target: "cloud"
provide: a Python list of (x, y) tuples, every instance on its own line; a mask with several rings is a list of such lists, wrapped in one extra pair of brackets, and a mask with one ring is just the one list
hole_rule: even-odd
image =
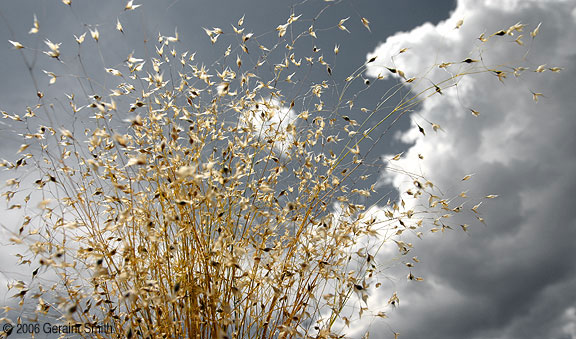
[(297, 115), (292, 109), (285, 107), (276, 99), (262, 99), (257, 102), (253, 108), (243, 111), (239, 117), (241, 126), (248, 128), (257, 139), (261, 140), (269, 140), (273, 142), (273, 149), (280, 155), (285, 155), (288, 151), (294, 140), (294, 136), (296, 129)]
[[(457, 82), (442, 82), (442, 95), (434, 94), (411, 116), (412, 128), (400, 136), (409, 146), (398, 166), (410, 172), (421, 174), (453, 197), (467, 189), (472, 200), (464, 206), (467, 210), (488, 194), (499, 194), (497, 199), (484, 201), (479, 210), (487, 226), (465, 217), (453, 217), (452, 224), (471, 223), (469, 236), (459, 231), (431, 234), (422, 240), (414, 239), (415, 252), (424, 262), (413, 271), (427, 280), (421, 283), (396, 282), (387, 287), (398, 290), (401, 302), (382, 329), (399, 331), (404, 338), (507, 338), (575, 338), (576, 276), (576, 221), (572, 212), (576, 187), (575, 129), (576, 123), (574, 91), (576, 44), (576, 1), (492, 1), (459, 0), (456, 9), (448, 19), (436, 25), (425, 24), (410, 31), (397, 33), (376, 48), (367, 58), (378, 56), (377, 60), (369, 65), (367, 74), (373, 77), (394, 75), (384, 67), (401, 69), (407, 78), (425, 75), (425, 79), (414, 81), (410, 86), (414, 93), (428, 88), (431, 95), (435, 85), (452, 75), (492, 65), (505, 72), (501, 82), (494, 71), (467, 77)], [(413, 184), (402, 175), (392, 171), (383, 178), (403, 191)], [(522, 32), (515, 31), (513, 36), (490, 36), (519, 22), (526, 25)], [(529, 68), (516, 78), (509, 65), (520, 63)], [(530, 33), (542, 22), (538, 36), (532, 41)], [(426, 137), (419, 132), (416, 123), (426, 129)], [(462, 182), (461, 177), (474, 172), (470, 180)], [(434, 132), (430, 123), (438, 124), (442, 129)], [(542, 93), (537, 102), (533, 101), (533, 93)], [(373, 325), (370, 332), (377, 333), (380, 325)], [(488, 41), (482, 42), (478, 39), (483, 32)], [(461, 62), (468, 58), (480, 61), (473, 63)], [(384, 304), (389, 296), (381, 294), (380, 298)], [(462, 18), (464, 24), (458, 29), (454, 29)], [(453, 63), (445, 68), (437, 67), (443, 63)], [(563, 68), (561, 72), (553, 72), (554, 66)], [(515, 41), (521, 35), (522, 45)], [(476, 118), (470, 109), (480, 113)], [(541, 64), (543, 72), (535, 72)]]

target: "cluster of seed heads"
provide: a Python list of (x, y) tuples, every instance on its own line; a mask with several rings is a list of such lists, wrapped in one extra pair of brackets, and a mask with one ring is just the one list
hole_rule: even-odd
[[(276, 42), (265, 46), (266, 36), (248, 32), (242, 17), (229, 33), (217, 27), (204, 30), (216, 48), (230, 41), (221, 58), (209, 67), (195, 61), (195, 53), (178, 51), (180, 35), (158, 37), (154, 56), (148, 60), (130, 54), (122, 66), (104, 68), (106, 73), (120, 80), (116, 87), (101, 93), (89, 85), (81, 96), (71, 93), (62, 98), (68, 106), (52, 104), (37, 87), (38, 103), (23, 114), (1, 112), (20, 131), (23, 142), (14, 161), (4, 160), (1, 166), (14, 173), (3, 192), (9, 207), (24, 212), (20, 224), (9, 241), (25, 248), (19, 256), (19, 263), (33, 271), (30, 281), (15, 281), (11, 286), (24, 309), (34, 303), (34, 310), (22, 313), (29, 318), (51, 316), (70, 323), (112, 323), (118, 336), (157, 338), (267, 338), (337, 337), (342, 329), (337, 326), (365, 316), (386, 318), (385, 308), (397, 307), (400, 299), (392, 290), (386, 306), (369, 302), (374, 289), (381, 288), (388, 262), (380, 262), (378, 253), (385, 244), (393, 244), (409, 271), (408, 280), (421, 281), (411, 270), (420, 260), (408, 257), (413, 245), (403, 239), (403, 232), (418, 235), (450, 229), (449, 217), (465, 210), (466, 192), (454, 197), (443, 197), (427, 179), (411, 172), (406, 175), (415, 184), (397, 200), (379, 204), (380, 214), (360, 203), (367, 197), (381, 195), (374, 184), (357, 184), (370, 178), (361, 174), (369, 151), (380, 139), (378, 127), (391, 124), (431, 95), (438, 95), (468, 73), (493, 72), (502, 81), (507, 72), (487, 67), (471, 57), (461, 62), (439, 64), (442, 69), (462, 63), (469, 67), (420, 93), (403, 93), (404, 84), (428, 79), (407, 76), (410, 71), (387, 67), (401, 82), (388, 91), (377, 106), (368, 109), (355, 101), (358, 93), (375, 86), (361, 76), (372, 58), (339, 84), (333, 79), (335, 69), (326, 61), (340, 53), (338, 44), (331, 55), (323, 55), (316, 46), (308, 56), (297, 56), (296, 41), (317, 39), (314, 21), (292, 13), (286, 23), (275, 28)], [(67, 61), (58, 44), (46, 39), (46, 55), (66, 65)], [(74, 117), (89, 116), (94, 123), (59, 121), (59, 109)], [(314, 69), (325, 69), (326, 80), (311, 82), (306, 76)], [(354, 27), (345, 19), (337, 20), (333, 28), (348, 32)], [(492, 36), (510, 35), (524, 27), (519, 24)], [(407, 208), (404, 199), (424, 201), (418, 209)], [(103, 39), (95, 26), (89, 34), (97, 44)], [(18, 42), (10, 41), (17, 50), (37, 52)], [(63, 75), (45, 71), (53, 85)], [(38, 34), (40, 27), (36, 17), (30, 34)], [(75, 37), (77, 46), (84, 44), (85, 34)], [(354, 112), (364, 118), (359, 122), (348, 117)], [(478, 210), (481, 202), (471, 209), (483, 223)], [(125, 28), (117, 19), (116, 28), (123, 35)], [(361, 17), (360, 23), (369, 30), (369, 20)], [(399, 102), (390, 109), (389, 101), (400, 96)], [(126, 12), (141, 6), (128, 2)], [(381, 165), (401, 159), (401, 153)], [(435, 133), (442, 127), (430, 122)]]

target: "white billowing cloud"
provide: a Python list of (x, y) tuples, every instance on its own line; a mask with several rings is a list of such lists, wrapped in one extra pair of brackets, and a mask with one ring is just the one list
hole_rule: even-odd
[(284, 106), (276, 99), (261, 99), (255, 106), (248, 110), (243, 111), (240, 117), (240, 122), (241, 126), (249, 128), (254, 136), (260, 140), (273, 140), (273, 150), (281, 155), (283, 155), (288, 152), (290, 146), (294, 140), (297, 116), (295, 112), (289, 108)]
[[(391, 36), (366, 57), (378, 56), (377, 60), (369, 65), (367, 72), (372, 77), (392, 75), (385, 67), (401, 69), (407, 77), (425, 77), (409, 84), (415, 93), (430, 87), (429, 94), (434, 93), (434, 84), (439, 84), (443, 94), (435, 93), (411, 116), (412, 128), (400, 137), (410, 144), (402, 159), (393, 164), (407, 171), (423, 175), (451, 197), (467, 189), (472, 200), (463, 206), (467, 210), (487, 194), (499, 194), (497, 199), (484, 201), (479, 210), (487, 226), (467, 217), (453, 216), (451, 224), (471, 223), (469, 235), (456, 231), (428, 235), (423, 240), (411, 239), (422, 262), (413, 272), (427, 279), (421, 283), (396, 282), (389, 287), (397, 290), (401, 301), (386, 326), (373, 325), (370, 332), (397, 330), (404, 338), (433, 338), (502, 339), (531, 338), (574, 339), (574, 309), (576, 305), (576, 219), (572, 212), (575, 201), (576, 174), (576, 97), (574, 93), (576, 74), (576, 1), (459, 0), (456, 9), (447, 20), (436, 25), (428, 24)], [(455, 87), (443, 80), (459, 73), (482, 69), (483, 65), (506, 72), (501, 82), (492, 71), (462, 78)], [(391, 171), (384, 179), (404, 191), (414, 184), (404, 176)], [(490, 36), (519, 22), (526, 25), (522, 31), (515, 31), (514, 35)], [(516, 77), (511, 66), (519, 64), (530, 68)], [(539, 35), (532, 41), (530, 34), (540, 23)], [(383, 304), (389, 299), (388, 291), (379, 295)], [(416, 122), (426, 130), (426, 137), (419, 133)], [(469, 173), (475, 173), (469, 181), (459, 180)], [(488, 41), (482, 43), (478, 38), (483, 32)], [(444, 62), (454, 63), (446, 68), (437, 67)], [(533, 100), (533, 93), (542, 93), (537, 102)], [(473, 63), (460, 62), (468, 58), (480, 61)], [(480, 113), (478, 117), (472, 116), (470, 108)], [(462, 18), (464, 24), (458, 29), (454, 28)], [(562, 72), (550, 71), (555, 67), (562, 67)], [(431, 123), (442, 127), (434, 132)], [(514, 41), (521, 35), (522, 46)], [(356, 323), (356, 329), (369, 324)], [(535, 72), (541, 64), (544, 72)]]
[(563, 318), (565, 318), (566, 322), (562, 329), (565, 333), (573, 338), (576, 337), (576, 309), (575, 307), (571, 307), (565, 311)]

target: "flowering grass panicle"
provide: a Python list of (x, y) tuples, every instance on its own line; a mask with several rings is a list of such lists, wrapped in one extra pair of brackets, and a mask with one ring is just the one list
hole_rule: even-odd
[[(405, 234), (420, 236), (452, 228), (448, 217), (458, 213), (478, 214), (478, 207), (466, 209), (467, 195), (445, 195), (419, 173), (405, 173), (412, 186), (396, 199), (377, 190), (385, 188), (364, 172), (370, 164), (366, 159), (394, 123), (427, 99), (457, 86), (461, 78), (479, 73), (493, 74), (503, 81), (510, 70), (520, 73), (527, 68), (489, 65), (471, 57), (458, 64), (458, 72), (446, 72), (443, 81), (432, 83), (425, 75), (408, 78), (409, 70), (386, 68), (398, 81), (394, 86), (377, 79), (372, 83), (363, 76), (367, 65), (377, 60), (372, 57), (339, 83), (329, 60), (335, 60), (340, 48), (324, 55), (315, 47), (306, 55), (300, 44), (316, 44), (317, 32), (329, 29), (351, 31), (351, 19), (333, 19), (333, 26), (317, 27), (315, 19), (296, 6), (283, 24), (267, 34), (251, 33), (243, 17), (229, 29), (205, 28), (206, 36), (223, 55), (208, 67), (190, 51), (182, 50), (181, 35), (159, 36), (148, 57), (131, 52), (122, 64), (104, 66), (108, 87), (101, 86), (86, 71), (82, 54), (70, 58), (70, 47), (83, 48), (88, 30), (98, 49), (104, 38), (95, 26), (75, 37), (75, 41), (52, 42), (46, 37), (44, 54), (15, 40), (10, 42), (22, 55), (35, 80), (35, 70), (26, 57), (31, 53), (53, 59), (58, 68), (69, 67), (70, 72), (45, 71), (51, 85), (68, 78), (79, 81), (80, 88), (49, 100), (36, 83), (37, 101), (22, 114), (1, 111), (3, 116), (20, 134), (23, 143), (14, 159), (6, 160), (0, 165), (13, 174), (2, 193), (11, 209), (22, 211), (19, 227), (4, 226), (12, 235), (10, 242), (22, 249), (18, 262), (32, 272), (31, 279), (12, 283), (25, 318), (52, 317), (66, 323), (111, 323), (118, 337), (223, 338), (267, 338), (338, 337), (353, 320), (362, 317), (386, 318), (386, 310), (400, 301), (393, 289), (384, 308), (367, 301), (382, 284), (395, 258), (408, 265), (408, 280), (420, 281), (410, 270), (419, 260), (408, 258), (412, 247)], [(524, 26), (517, 25), (484, 39), (506, 38)], [(381, 98), (375, 107), (363, 107), (362, 94)], [(396, 256), (386, 259), (380, 252), (391, 243), (398, 251)], [(390, 156), (377, 166), (400, 171), (390, 165), (403, 155)], [(405, 199), (416, 199), (418, 208), (406, 208)], [(370, 30), (369, 20), (361, 17), (357, 22)], [(125, 10), (142, 10), (130, 0)], [(128, 29), (117, 19), (116, 28), (121, 33)], [(370, 197), (377, 197), (370, 207), (362, 204)], [(433, 66), (449, 70), (452, 64), (444, 63)], [(410, 84), (419, 84), (418, 91), (407, 90)], [(430, 121), (434, 133), (442, 128)]]

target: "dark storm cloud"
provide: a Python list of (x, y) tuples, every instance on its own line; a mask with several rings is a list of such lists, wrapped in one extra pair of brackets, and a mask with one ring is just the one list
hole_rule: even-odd
[[(389, 324), (406, 338), (494, 338), (509, 339), (532, 338), (576, 338), (575, 323), (576, 292), (573, 287), (576, 280), (576, 221), (573, 214), (576, 162), (575, 154), (576, 136), (575, 98), (572, 94), (576, 72), (573, 62), (576, 51), (571, 41), (576, 37), (576, 3), (572, 1), (473, 1), (461, 0), (450, 19), (437, 25), (425, 25), (389, 38), (369, 56), (378, 55), (378, 63), (367, 72), (374, 77), (392, 64), (391, 56), (404, 47), (412, 48), (405, 54), (395, 58), (395, 66), (412, 76), (428, 71), (429, 78), (434, 82), (446, 75), (440, 68), (427, 68), (434, 63), (483, 57), (485, 63), (521, 62), (527, 45), (531, 45), (530, 32), (542, 21), (542, 27), (526, 59), (531, 70), (517, 80), (512, 74), (502, 84), (492, 74), (463, 80), (456, 89), (448, 90), (426, 102), (413, 120), (430, 129), (425, 137), (420, 134), (415, 123), (401, 138), (413, 144), (399, 165), (402, 169), (422, 174), (453, 196), (466, 189), (478, 201), (486, 194), (498, 194), (499, 198), (485, 201), (479, 209), (488, 226), (464, 217), (452, 219), (453, 224), (471, 223), (469, 236), (459, 231), (447, 232), (413, 240), (416, 254), (425, 262), (415, 271), (427, 279), (419, 285), (397, 283), (402, 305), (391, 316)], [(487, 36), (522, 21), (527, 27), (506, 42), (494, 40), (482, 44), (476, 39), (482, 32)], [(400, 174), (386, 177), (403, 190), (411, 185)], [(543, 64), (564, 68), (560, 73), (533, 71)], [(434, 133), (421, 117), (440, 125), (445, 132)], [(524, 47), (513, 42), (519, 34), (523, 34)], [(460, 178), (469, 173), (476, 173), (469, 181), (461, 182)], [(465, 20), (460, 30), (453, 29), (460, 18)], [(544, 93), (534, 103), (531, 92)], [(480, 111), (480, 117), (472, 116), (468, 108)], [(427, 157), (423, 162), (417, 159), (418, 152)]]

